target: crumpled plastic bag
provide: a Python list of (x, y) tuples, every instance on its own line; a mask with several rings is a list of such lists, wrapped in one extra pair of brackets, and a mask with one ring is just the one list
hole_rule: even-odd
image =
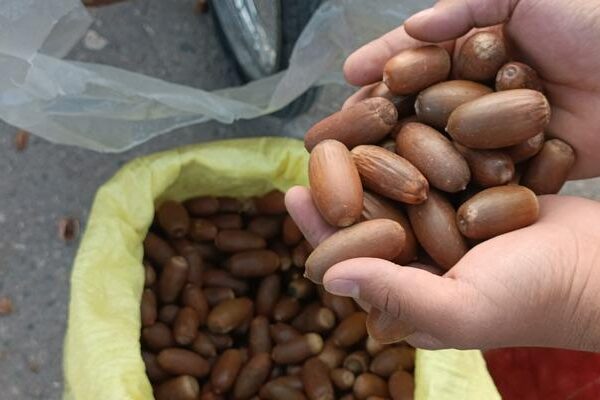
[[(140, 300), (143, 287), (142, 242), (153, 219), (155, 204), (166, 198), (180, 200), (199, 195), (246, 197), (263, 194), (273, 189), (284, 191), (295, 184), (306, 185), (308, 156), (301, 141), (282, 138), (261, 138), (216, 142), (177, 149), (134, 160), (124, 167), (98, 191), (72, 273), (68, 326), (64, 352), (65, 400), (152, 400), (151, 386), (145, 374), (140, 345)], [(416, 362), (416, 400), (494, 400), (500, 398), (487, 371), (481, 353), (477, 351), (419, 351)]]
[(0, 5), (0, 119), (54, 142), (107, 152), (123, 151), (173, 129), (210, 120), (230, 123), (238, 119), (250, 119), (281, 109), (314, 85), (329, 83), (343, 83), (341, 72), (344, 58), (360, 45), (401, 24), (407, 16), (431, 4), (434, 0), (329, 0), (317, 11), (297, 42), (288, 71), (243, 86), (210, 92), (184, 86), (104, 65), (69, 61), (61, 59), (84, 34), (92, 20), (79, 0), (1, 0)]

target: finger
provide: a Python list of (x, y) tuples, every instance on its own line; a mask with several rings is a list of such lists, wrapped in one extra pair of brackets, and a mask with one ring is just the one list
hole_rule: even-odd
[(375, 86), (379, 84), (380, 83), (375, 83), (361, 88), (353, 94), (346, 100), (342, 106), (342, 109), (345, 109), (355, 104), (360, 101), (365, 99), (368, 98), (371, 91)]
[(304, 187), (297, 186), (288, 190), (285, 197), (286, 207), (290, 215), (294, 220), (306, 238), (313, 248), (328, 237), (332, 235), (336, 230), (323, 219), (317, 209), (313, 201), (309, 189)]
[(415, 332), (415, 329), (404, 322), (397, 319), (387, 312), (374, 308), (371, 310), (366, 310), (369, 314), (367, 320), (367, 328), (368, 334), (378, 342), (384, 344), (393, 344), (405, 341), (416, 348), (432, 350), (436, 350), (448, 348), (448, 344), (433, 336), (423, 332)]
[(391, 314), (377, 308), (373, 307), (370, 311), (367, 318), (366, 325), (369, 336), (373, 337), (377, 341), (383, 344), (391, 344), (399, 342), (405, 339), (410, 335), (415, 333), (415, 328), (407, 323), (400, 320)]
[(361, 86), (382, 80), (383, 68), (384, 64), (394, 55), (405, 49), (422, 46), (423, 42), (411, 38), (405, 31), (403, 26), (400, 27), (363, 46), (350, 55), (347, 59), (344, 65), (344, 73), (347, 81), (351, 84)]
[(426, 264), (424, 264), (420, 262), (413, 262), (409, 264), (408, 263), (407, 267), (417, 268), (418, 269), (426, 271), (435, 275), (442, 276), (446, 271), (443, 269), (437, 266), (432, 263)]
[(368, 313), (371, 309), (371, 305), (368, 303), (360, 299), (354, 299), (354, 300), (359, 307), (364, 311)]
[(324, 277), (324, 286), (327, 291), (339, 295), (360, 298), (378, 309), (386, 312), (397, 319), (420, 332), (425, 332), (436, 337), (452, 340), (464, 325), (463, 321), (471, 315), (476, 294), (470, 286), (451, 278), (438, 276), (416, 268), (401, 267), (385, 260), (369, 258), (358, 258), (339, 263), (328, 270)]
[(447, 349), (451, 347), (439, 339), (433, 336), (426, 333), (418, 332), (411, 335), (404, 340), (412, 346), (419, 349), (430, 350), (436, 350)]
[(418, 40), (434, 42), (440, 42), (458, 38), (474, 27), (486, 27), (506, 22), (510, 17), (520, 0), (441, 0), (433, 7), (414, 15), (405, 22), (405, 26), (407, 34)]

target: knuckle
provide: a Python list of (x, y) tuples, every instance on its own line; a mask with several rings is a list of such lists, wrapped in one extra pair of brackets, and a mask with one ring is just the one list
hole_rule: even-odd
[(398, 290), (385, 284), (384, 286), (377, 288), (375, 292), (377, 297), (377, 307), (385, 311), (396, 319), (405, 319), (408, 309), (408, 305), (404, 298)]

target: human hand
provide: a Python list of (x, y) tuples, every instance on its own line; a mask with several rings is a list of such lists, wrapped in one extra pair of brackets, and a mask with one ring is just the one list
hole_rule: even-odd
[[(546, 132), (551, 136), (561, 138), (574, 147), (577, 154), (577, 161), (571, 173), (570, 179), (578, 179), (600, 176), (600, 163), (597, 158), (600, 147), (600, 115), (597, 111), (600, 107), (600, 51), (595, 44), (600, 34), (600, 9), (598, 1), (576, 0), (442, 0), (433, 7), (409, 18), (404, 25), (359, 49), (348, 58), (344, 67), (346, 78), (351, 84), (364, 86), (381, 80), (383, 67), (387, 60), (404, 49), (422, 46), (423, 41), (440, 43), (452, 53), (460, 48), (466, 34), (473, 28), (489, 27), (504, 23), (504, 32), (510, 44), (514, 59), (528, 64), (537, 70), (543, 80), (546, 92), (552, 106), (552, 120)], [(347, 101), (346, 106), (366, 97), (366, 90), (361, 90)]]
[[(388, 313), (402, 324), (417, 329), (407, 340), (413, 346), (430, 349), (449, 348), (463, 349), (514, 346), (545, 346), (600, 351), (600, 228), (589, 221), (600, 220), (600, 204), (589, 200), (570, 197), (544, 196), (540, 198), (540, 220), (532, 226), (502, 235), (482, 243), (472, 249), (450, 270), (442, 277), (421, 269), (399, 266), (385, 260), (362, 258), (341, 262), (327, 271), (323, 281), (325, 289), (334, 294), (351, 297)], [(286, 196), (288, 210), (313, 247), (335, 232), (320, 216), (311, 198), (309, 189), (296, 187), (289, 190)]]

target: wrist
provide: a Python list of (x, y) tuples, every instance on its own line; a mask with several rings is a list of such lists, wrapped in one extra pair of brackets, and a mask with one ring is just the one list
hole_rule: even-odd
[(562, 309), (563, 320), (561, 324), (563, 333), (559, 346), (587, 351), (600, 352), (600, 224), (595, 222), (600, 220), (600, 203), (582, 198), (552, 196), (550, 199), (542, 198), (542, 201), (560, 202), (560, 206), (556, 207), (553, 212), (563, 214), (558, 216), (558, 221), (564, 221), (558, 229), (563, 229), (565, 233), (563, 246), (565, 250), (562, 263), (556, 264), (561, 266), (556, 275), (558, 279), (562, 280), (561, 290), (566, 296), (557, 296), (567, 300), (561, 305), (556, 305)]
[[(594, 224), (593, 228), (588, 232), (578, 234), (578, 255), (575, 267), (577, 271), (576, 275), (572, 282), (571, 305), (570, 319), (566, 326), (571, 328), (568, 347), (589, 351), (600, 352), (600, 247), (600, 229)], [(594, 204), (595, 209), (600, 213), (600, 204)]]

